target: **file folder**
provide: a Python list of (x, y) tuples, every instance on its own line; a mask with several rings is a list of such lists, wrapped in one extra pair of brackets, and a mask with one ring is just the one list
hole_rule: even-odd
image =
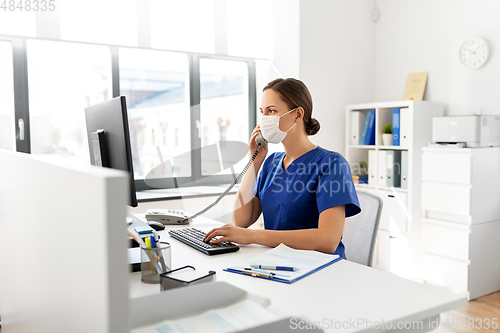
[(377, 175), (378, 179), (377, 182), (378, 186), (385, 187), (387, 186), (387, 175), (386, 177), (387, 172), (386, 167), (387, 169), (387, 153), (385, 150), (382, 150), (378, 151), (378, 170)]
[(365, 120), (361, 137), (359, 144), (362, 145), (366, 145), (367, 143), (367, 134), (370, 123), (370, 122), (372, 115), (373, 112), (372, 111), (368, 111)]
[(395, 108), (393, 109), (392, 122), (392, 133), (393, 137), (392, 144), (394, 146), (399, 146), (400, 144), (400, 136), (399, 138), (400, 130), (400, 110), (399, 108)]
[(366, 116), (363, 112), (359, 111), (354, 111), (352, 112), (351, 113), (351, 135), (350, 144), (353, 145), (359, 145), (364, 143), (360, 142), (363, 131)]
[(401, 177), (401, 151), (389, 150), (385, 153), (387, 154), (386, 165), (387, 174), (386, 175), (387, 187), (400, 187)]
[(371, 186), (376, 186), (377, 182), (377, 152), (374, 150), (369, 150), (368, 153), (368, 184)]
[(375, 110), (371, 110), (373, 111), (370, 111), (370, 120), (369, 122), (365, 140), (365, 144), (368, 145), (375, 145)]
[(407, 108), (401, 108), (400, 111), (400, 124), (399, 129), (400, 133), (399, 138), (400, 136), (400, 147), (409, 148), (409, 142), (411, 126), (412, 126), (411, 121), (411, 117), (410, 110)]
[(401, 188), (406, 189), (408, 188), (408, 151), (402, 151), (401, 154)]

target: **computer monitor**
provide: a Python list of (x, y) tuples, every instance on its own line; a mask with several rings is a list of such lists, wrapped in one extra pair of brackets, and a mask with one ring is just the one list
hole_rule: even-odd
[(128, 332), (129, 307), (127, 265), (127, 242), (124, 236), (124, 221), (127, 212), (128, 194), (128, 176), (125, 172), (112, 169), (73, 165), (61, 165), (41, 159), (34, 155), (8, 151), (0, 149), (0, 264), (0, 286), (2, 322), (2, 332), (27, 332), (48, 333), (69, 331), (74, 332)]
[(137, 202), (130, 139), (126, 100), (125, 96), (120, 96), (104, 102), (86, 108), (85, 112), (87, 128), (87, 133), (91, 163), (93, 165), (128, 171), (130, 176), (130, 206), (137, 207)]

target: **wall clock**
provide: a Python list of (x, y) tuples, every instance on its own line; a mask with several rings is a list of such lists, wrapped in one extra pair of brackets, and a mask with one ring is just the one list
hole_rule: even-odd
[(461, 45), (460, 50), (460, 59), (464, 66), (471, 69), (477, 69), (481, 67), (488, 61), (490, 54), (490, 48), (488, 42), (481, 38), (475, 37), (467, 40)]

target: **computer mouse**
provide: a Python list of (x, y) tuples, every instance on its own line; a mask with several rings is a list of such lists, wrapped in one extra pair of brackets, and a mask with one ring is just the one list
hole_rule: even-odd
[(148, 225), (152, 228), (157, 231), (164, 230), (165, 228), (165, 227), (162, 223), (154, 221), (148, 221)]

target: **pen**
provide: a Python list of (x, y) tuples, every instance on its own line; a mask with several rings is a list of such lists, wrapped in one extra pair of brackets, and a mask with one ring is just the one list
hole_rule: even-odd
[(154, 236), (149, 236), (151, 248), (156, 248), (156, 244), (155, 241)]
[(264, 269), (269, 270), (276, 270), (291, 271), (295, 271), (300, 269), (295, 267), (281, 266), (263, 265), (251, 265), (252, 268)]
[[(160, 259), (152, 252), (154, 251), (149, 251), (145, 250), (146, 253), (150, 259), (150, 262), (152, 266), (152, 270), (158, 273), (161, 271), (161, 267), (159, 267), (160, 263)], [(127, 228), (127, 231), (132, 238), (141, 246), (145, 248), (149, 248), (145, 242), (133, 228)], [(146, 240), (150, 241), (150, 239), (146, 237)]]
[(244, 274), (250, 275), (254, 277), (258, 277), (256, 276), (267, 278), (272, 278), (275, 274), (271, 272), (272, 273), (267, 274), (267, 273), (256, 272), (251, 270), (251, 269), (246, 268), (240, 272), (242, 272)]

